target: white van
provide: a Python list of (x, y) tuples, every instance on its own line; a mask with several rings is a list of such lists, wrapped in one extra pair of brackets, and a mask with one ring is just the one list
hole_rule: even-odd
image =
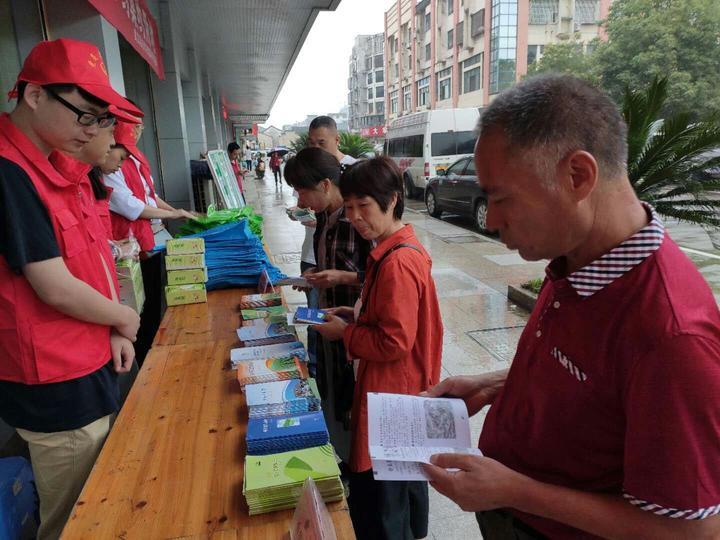
[(415, 113), (398, 118), (390, 125), (385, 143), (385, 154), (393, 159), (403, 172), (406, 197), (413, 198), (421, 195), (424, 191), (428, 180), (460, 158), (473, 155), (476, 138), (475, 131), (480, 114), (480, 108), (460, 108), (456, 109), (439, 109)]

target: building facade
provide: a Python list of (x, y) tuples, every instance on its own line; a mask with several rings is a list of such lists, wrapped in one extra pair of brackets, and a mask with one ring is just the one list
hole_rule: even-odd
[(385, 87), (384, 34), (380, 33), (372, 35), (360, 35), (356, 37), (349, 62), (348, 93), (348, 126), (351, 131), (357, 132), (363, 129), (385, 125)]
[(484, 107), (500, 92), (522, 78), (527, 72), (528, 65), (540, 58), (546, 45), (576, 38), (586, 49), (595, 37), (604, 37), (599, 22), (607, 16), (612, 0), (395, 0), (385, 15), (386, 116), (389, 122), (402, 115), (435, 108)]

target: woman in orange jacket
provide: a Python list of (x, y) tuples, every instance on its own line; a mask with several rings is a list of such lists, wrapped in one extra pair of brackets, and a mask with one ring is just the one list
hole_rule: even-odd
[(412, 226), (402, 224), (403, 202), (402, 175), (393, 161), (387, 158), (376, 158), (353, 165), (341, 176), (340, 187), (348, 219), (363, 238), (376, 243), (368, 258), (364, 288), (360, 299), (354, 308), (344, 307), (330, 310), (329, 322), (315, 327), (327, 339), (342, 339), (349, 359), (355, 366), (356, 379), (351, 420), (352, 434), (350, 489), (349, 506), (358, 539), (388, 539), (413, 540), (427, 536), (429, 506), (426, 481), (374, 481), (368, 446), (367, 392), (397, 393), (415, 395), (438, 383), (441, 365), (443, 329), (435, 286), (431, 273), (431, 259), (414, 234)]

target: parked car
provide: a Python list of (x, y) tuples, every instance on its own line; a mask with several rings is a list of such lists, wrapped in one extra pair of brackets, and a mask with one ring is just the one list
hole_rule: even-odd
[(489, 232), (486, 225), (487, 207), (487, 200), (486, 195), (478, 183), (473, 157), (464, 157), (451, 164), (446, 171), (438, 171), (438, 175), (429, 180), (425, 194), (425, 203), (429, 214), (434, 217), (440, 217), (444, 211), (472, 217), (479, 232)]
[(386, 137), (384, 154), (393, 159), (398, 165), (403, 173), (406, 198), (419, 198), (423, 193), (430, 178), (436, 175), (458, 159), (472, 156), (476, 139), (475, 129), (480, 113), (479, 108), (465, 108), (461, 109), (439, 109), (415, 113), (399, 117), (390, 126)]

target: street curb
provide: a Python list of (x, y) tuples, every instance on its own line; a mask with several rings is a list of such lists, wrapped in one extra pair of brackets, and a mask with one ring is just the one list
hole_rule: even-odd
[(537, 296), (535, 294), (520, 287), (516, 287), (512, 285), (508, 285), (507, 295), (508, 299), (530, 312), (534, 309), (535, 304), (537, 300)]

